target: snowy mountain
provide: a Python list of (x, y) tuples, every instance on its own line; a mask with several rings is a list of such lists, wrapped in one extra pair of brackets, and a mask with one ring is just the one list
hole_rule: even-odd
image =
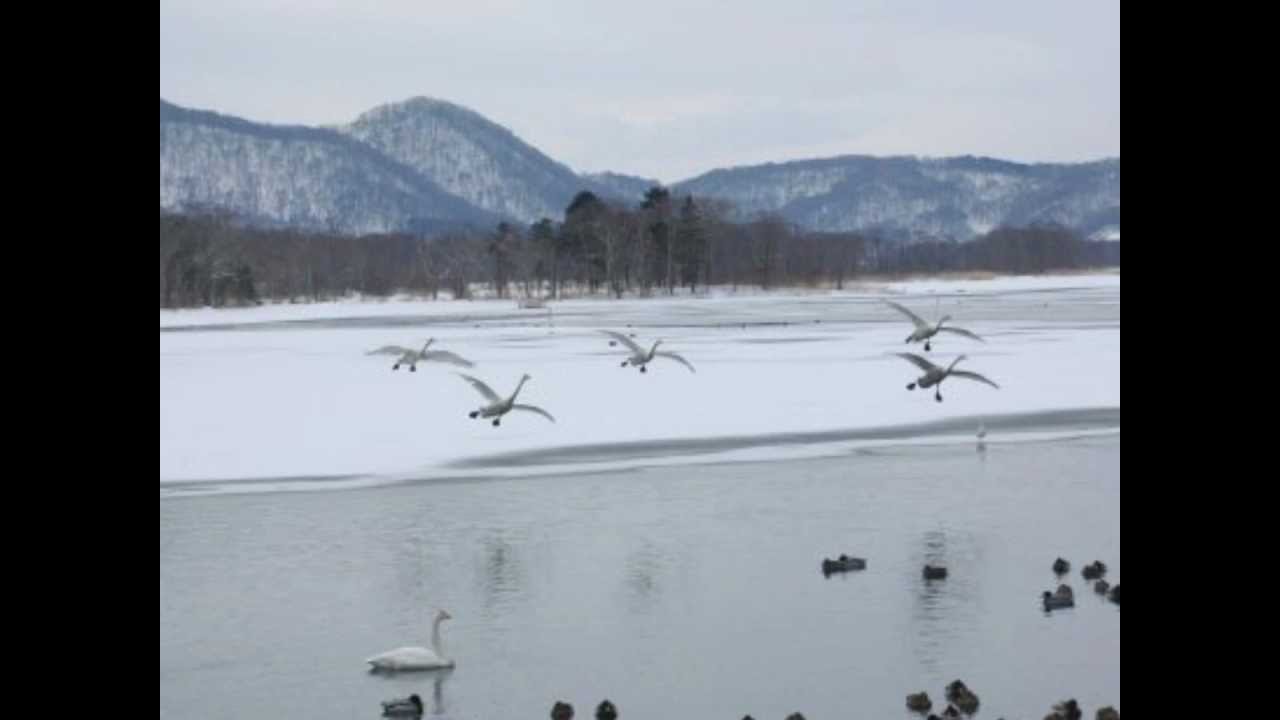
[(1120, 162), (1118, 158), (1079, 164), (1022, 164), (971, 156), (936, 159), (893, 157), (846, 156), (713, 171), (675, 186), (676, 191), (723, 198), (733, 202), (742, 219), (763, 212), (775, 212), (800, 225), (817, 230), (880, 230), (891, 236), (930, 235), (966, 239), (1001, 225), (1062, 224), (1088, 235), (1112, 226), (1119, 234)]
[(188, 110), (160, 100), (160, 208), (166, 210), (217, 208), (228, 210), (258, 223), (325, 229), (352, 234), (378, 233), (404, 229), (432, 230), (457, 225), (493, 226), (499, 218), (444, 191), (432, 181), (365, 145), (332, 130), (259, 124), (210, 112)]
[(640, 202), (648, 190), (653, 187), (662, 184), (657, 180), (608, 172), (591, 174), (582, 174), (581, 177), (594, 185), (593, 191), (598, 195), (628, 202), (634, 204)]
[[(527, 224), (543, 217), (562, 219), (565, 207), (582, 189), (635, 206), (655, 181), (616, 173), (578, 174), (475, 112), (444, 101), (417, 98), (372, 109), (348, 125), (331, 128), (274, 126), (160, 102), (160, 203), (163, 210), (221, 207), (260, 223), (333, 229), (344, 233), (432, 230), (461, 225), (491, 227), (504, 218)], [(1077, 164), (1023, 164), (970, 156), (950, 158), (846, 156), (717, 170), (674, 185), (674, 192), (724, 198), (735, 204), (740, 220), (771, 211), (810, 229), (879, 231), (891, 237), (945, 236), (963, 240), (1002, 224), (1058, 223), (1095, 237), (1119, 237), (1120, 159)]]
[(419, 172), (450, 192), (479, 207), (529, 223), (544, 217), (560, 218), (576, 193), (584, 189), (635, 204), (652, 183), (639, 178), (616, 175), (581, 176), (516, 137), (512, 132), (463, 107), (439, 100), (422, 97), (378, 107), (363, 114), (352, 124), (336, 128)]

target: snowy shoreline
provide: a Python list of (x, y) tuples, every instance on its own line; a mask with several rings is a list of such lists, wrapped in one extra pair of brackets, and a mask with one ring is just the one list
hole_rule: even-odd
[[(848, 281), (846, 289), (781, 288), (763, 291), (756, 287), (741, 286), (735, 290), (728, 286), (717, 286), (693, 296), (682, 290), (672, 297), (657, 291), (650, 297), (626, 296), (619, 300), (602, 296), (574, 297), (547, 302), (552, 311), (582, 306), (675, 303), (706, 301), (839, 297), (866, 297), (923, 293), (995, 293), (1058, 289), (1119, 288), (1120, 272), (1116, 271), (1082, 274), (999, 276), (978, 279), (945, 277), (882, 281)], [(433, 300), (401, 295), (382, 298), (350, 298), (310, 303), (273, 302), (254, 307), (160, 309), (160, 327), (164, 329), (219, 323), (254, 323), (361, 317), (387, 317), (417, 315), (436, 315), (444, 317), (482, 316), (500, 313), (517, 313), (535, 316), (546, 313), (546, 309), (520, 309), (516, 300), (485, 298), (456, 301), (452, 299)]]
[[(360, 485), (419, 479), (618, 467), (809, 456), (905, 442), (972, 442), (971, 419), (1096, 408), (1115, 410), (1116, 422), (1047, 430), (1049, 437), (1118, 431), (1120, 396), (1119, 274), (890, 283), (874, 291), (555, 302), (555, 312), (515, 310), (512, 301), (364, 303), (259, 307), (241, 310), (162, 311), (160, 473), (162, 494), (183, 483), (214, 485), (257, 479), (340, 479)], [(510, 415), (498, 429), (465, 417), (482, 399), (445, 365), (421, 365), (416, 373), (390, 371), (390, 362), (364, 353), (382, 344), (419, 342), (427, 336), (478, 364), (470, 372), (507, 394), (523, 372), (534, 377), (520, 397), (555, 414), (555, 425), (533, 415)], [(919, 372), (892, 353), (924, 350), (902, 344), (911, 325), (878, 302), (889, 292), (930, 319), (944, 313), (986, 338), (986, 344), (951, 336), (937, 341), (930, 358), (943, 363), (963, 352), (964, 366), (999, 381), (1001, 390), (960, 380), (944, 383), (942, 404), (926, 392), (904, 390)], [(633, 325), (642, 342), (660, 337), (696, 365), (696, 375), (673, 363), (656, 363), (645, 376), (617, 365), (622, 358), (596, 330)], [(948, 430), (895, 438), (831, 437), (942, 422)], [(501, 457), (525, 458), (507, 467), (495, 467)], [(588, 461), (611, 447), (603, 462)], [(1044, 427), (1026, 437), (1044, 437)]]
[[(767, 434), (758, 436), (691, 438), (640, 443), (652, 447), (652, 454), (576, 459), (569, 457), (557, 462), (543, 460), (522, 465), (519, 461), (524, 455), (592, 453), (603, 454), (616, 448), (612, 442), (595, 446), (556, 446), (534, 451), (462, 459), (435, 469), (417, 473), (212, 479), (161, 480), (160, 495), (161, 499), (212, 495), (331, 491), (437, 482), (479, 481), (575, 474), (617, 473), (657, 467), (681, 468), (693, 466), (800, 461), (897, 450), (910, 447), (919, 449), (976, 446), (972, 432), (954, 434), (919, 432), (920, 424), (816, 433), (808, 437)], [(1004, 445), (1044, 442), (1059, 442), (1119, 436), (1119, 407), (1061, 411), (1063, 415), (1094, 416), (1096, 424), (1088, 426), (1081, 424), (1071, 428), (1045, 429), (1038, 425), (1011, 429), (983, 442), (981, 452)], [(966, 420), (991, 424), (999, 419), (985, 416)], [(1011, 415), (1001, 418), (1010, 422), (1038, 413), (1029, 413), (1024, 416)], [(668, 451), (671, 445), (682, 446), (678, 452)]]

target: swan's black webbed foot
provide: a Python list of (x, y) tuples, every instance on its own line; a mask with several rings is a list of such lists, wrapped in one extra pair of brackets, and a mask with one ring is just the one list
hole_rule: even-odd
[(469, 413), (469, 418), (474, 419), (478, 417), (479, 413), (479, 411), (474, 411)]
[(620, 367), (627, 367), (628, 363), (627, 361), (623, 361), (620, 365)]
[(906, 389), (910, 390), (914, 390), (916, 387), (916, 383), (912, 382), (914, 383), (907, 384)]
[(411, 372), (416, 372), (416, 366), (412, 365), (409, 368)]
[(395, 364), (392, 369), (393, 371), (398, 370), (399, 366), (399, 364)]
[(940, 403), (941, 401), (942, 403), (943, 399), (940, 393), (936, 393), (935, 396), (936, 401)]
[(647, 367), (645, 366), (641, 366), (640, 368), (640, 372), (643, 373), (647, 372)]
[(931, 346), (929, 342), (926, 342), (924, 348), (927, 352), (931, 350)]
[(492, 421), (492, 425), (496, 427), (500, 425), (500, 418), (496, 418)]

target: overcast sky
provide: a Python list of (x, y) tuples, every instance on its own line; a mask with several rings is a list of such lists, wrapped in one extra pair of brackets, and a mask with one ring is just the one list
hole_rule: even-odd
[(1025, 0), (735, 1), (683, 0), (679, 3), (552, 0), (160, 0), (160, 96), (170, 102), (265, 122), (315, 125), (348, 122), (374, 106), (423, 94), (470, 107), (576, 171), (616, 171), (674, 182), (720, 167), (845, 154), (984, 155), (1019, 161), (1080, 161), (1120, 155), (1120, 8), (1118, 0), (1030, 3)]

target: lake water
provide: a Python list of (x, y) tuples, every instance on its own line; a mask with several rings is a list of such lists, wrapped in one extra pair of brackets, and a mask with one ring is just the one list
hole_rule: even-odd
[[(781, 718), (797, 710), (809, 718), (906, 718), (905, 695), (927, 689), (939, 712), (944, 684), (961, 677), (981, 698), (980, 718), (1043, 717), (1053, 702), (1075, 696), (1090, 718), (1101, 705), (1120, 706), (1120, 610), (1094, 593), (1079, 573), (1085, 562), (1102, 559), (1114, 584), (1120, 576), (1120, 441), (1117, 410), (1114, 433), (1005, 442), (994, 432), (984, 453), (971, 444), (888, 445), (827, 459), (663, 467), (609, 473), (409, 483), (358, 490), (161, 497), (160, 508), (160, 714), (162, 718), (377, 718), (380, 701), (417, 692), (427, 701), (429, 718), (545, 718), (555, 699), (567, 700), (586, 718), (603, 697), (617, 704), (622, 718)], [(367, 674), (363, 658), (399, 645), (427, 644), (435, 607), (453, 613), (442, 634), (454, 671), (386, 677)], [(1077, 607), (1046, 615), (1038, 596), (1058, 583), (1049, 566), (1059, 554), (1069, 559)], [(826, 579), (819, 571), (821, 559), (843, 552), (868, 558), (867, 570)], [(948, 566), (949, 579), (926, 583), (920, 573), (925, 562)]]

